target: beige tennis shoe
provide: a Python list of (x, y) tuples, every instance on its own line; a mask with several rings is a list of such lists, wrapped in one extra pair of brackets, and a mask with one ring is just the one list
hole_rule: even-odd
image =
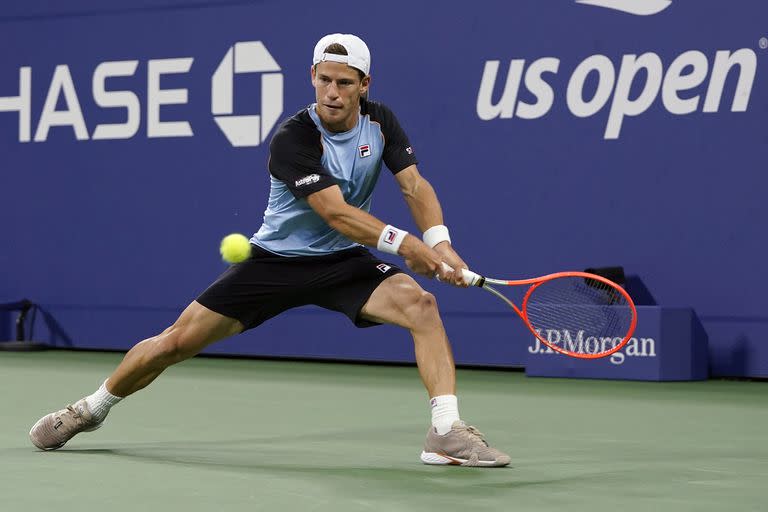
[(88, 432), (98, 429), (103, 425), (103, 421), (98, 421), (94, 419), (86, 403), (85, 399), (81, 399), (73, 405), (69, 405), (64, 409), (49, 414), (43, 417), (34, 424), (29, 433), (30, 439), (35, 446), (42, 450), (54, 450), (60, 448), (75, 435), (81, 432)]
[(421, 454), (422, 463), (436, 465), (454, 465), (484, 467), (497, 467), (509, 465), (511, 459), (508, 455), (496, 449), (490, 447), (486, 441), (483, 434), (474, 427), (466, 425), (463, 421), (456, 421), (449, 432), (439, 436), (434, 428), (430, 427), (426, 438), (424, 450)]

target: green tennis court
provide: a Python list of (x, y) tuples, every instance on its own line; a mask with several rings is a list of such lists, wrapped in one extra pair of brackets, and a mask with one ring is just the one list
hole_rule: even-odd
[(510, 468), (490, 469), (425, 466), (418, 461), (430, 414), (416, 368), (197, 358), (171, 368), (151, 386), (114, 408), (102, 430), (78, 436), (58, 452), (39, 452), (27, 441), (28, 428), (41, 416), (87, 394), (110, 373), (123, 354), (55, 351), (35, 354), (0, 353), (0, 380), (4, 409), (0, 441), (2, 511), (103, 509), (113, 511), (305, 510), (320, 511), (406, 510), (677, 511), (765, 510), (768, 502), (768, 397), (765, 382), (715, 381), (670, 384), (528, 378), (517, 372), (458, 370), (461, 416), (480, 428), (493, 444), (513, 455)]

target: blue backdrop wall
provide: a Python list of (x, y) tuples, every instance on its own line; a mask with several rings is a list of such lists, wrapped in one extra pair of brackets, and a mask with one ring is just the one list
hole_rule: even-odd
[[(217, 252), (219, 238), (230, 232), (258, 230), (268, 194), (267, 145), (277, 122), (314, 100), (309, 75), (313, 43), (327, 32), (356, 32), (372, 50), (372, 97), (391, 105), (409, 134), (424, 173), (437, 189), (457, 248), (477, 272), (513, 277), (606, 265), (622, 265), (648, 289), (646, 300), (670, 307), (694, 307), (709, 337), (711, 375), (768, 375), (765, 247), (768, 134), (765, 128), (768, 111), (768, 5), (760, 1), (527, 0), (440, 4), (393, 1), (350, 8), (350, 3), (155, 0), (103, 2), (81, 0), (64, 5), (13, 0), (0, 7), (0, 211), (3, 232), (0, 254), (0, 303), (28, 297), (42, 306), (35, 325), (35, 337), (66, 346), (124, 349), (163, 328), (224, 269)], [(310, 308), (298, 310), (209, 350), (232, 353), (413, 360), (408, 334), (388, 327), (359, 331), (329, 313)], [(427, 281), (423, 284), (438, 296), (459, 361), (523, 365), (528, 344), (510, 334), (512, 319), (494, 299), (477, 290), (455, 290)], [(391, 224), (416, 230), (389, 174), (384, 173), (374, 203), (374, 213)], [(6, 313), (0, 338), (12, 336)]]

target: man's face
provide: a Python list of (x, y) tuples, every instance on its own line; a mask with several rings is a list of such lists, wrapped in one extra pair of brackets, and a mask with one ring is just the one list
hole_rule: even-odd
[(367, 76), (361, 81), (357, 70), (343, 63), (327, 61), (319, 63), (311, 69), (312, 83), (316, 92), (317, 112), (324, 126), (331, 131), (338, 132), (348, 131), (354, 127), (357, 119), (360, 97), (367, 92), (371, 77)]

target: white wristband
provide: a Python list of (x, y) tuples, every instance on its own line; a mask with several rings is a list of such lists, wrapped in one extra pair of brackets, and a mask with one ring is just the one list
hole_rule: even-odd
[(447, 240), (450, 244), (451, 241), (448, 229), (445, 225), (436, 225), (426, 230), (423, 234), (422, 238), (424, 243), (431, 248), (433, 248), (440, 243)]
[(387, 224), (382, 231), (378, 240), (377, 249), (383, 252), (397, 255), (400, 246), (408, 233), (395, 227)]

